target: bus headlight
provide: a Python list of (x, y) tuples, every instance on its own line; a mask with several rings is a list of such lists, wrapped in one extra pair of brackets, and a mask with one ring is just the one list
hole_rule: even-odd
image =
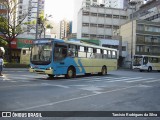
[(51, 70), (53, 68), (50, 67), (48, 68), (45, 69), (47, 70)]

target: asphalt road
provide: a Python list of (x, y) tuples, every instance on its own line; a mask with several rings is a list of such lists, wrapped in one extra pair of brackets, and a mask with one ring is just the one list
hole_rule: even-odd
[[(33, 74), (29, 73), (26, 69), (6, 69), (4, 72), (4, 76), (0, 78), (0, 111), (160, 111), (160, 72), (150, 72), (152, 73), (127, 70), (119, 70), (110, 72), (105, 76), (91, 75), (93, 76), (79, 76), (73, 79), (66, 79), (62, 76), (54, 78), (49, 78), (45, 75), (41, 75)], [(100, 118), (103, 119), (111, 120), (109, 119), (123, 120), (123, 117), (117, 118), (116, 117), (112, 118), (106, 117), (108, 118)], [(154, 118), (142, 117), (141, 120), (155, 120), (160, 118)], [(56, 119), (74, 120), (75, 118), (58, 118), (53, 118)], [(84, 118), (90, 120), (97, 120), (97, 116), (96, 118)], [(52, 118), (38, 118), (38, 120), (49, 119), (54, 119)], [(137, 118), (132, 118), (124, 118), (127, 119), (138, 119)], [(81, 118), (76, 118), (77, 119), (83, 119)]]

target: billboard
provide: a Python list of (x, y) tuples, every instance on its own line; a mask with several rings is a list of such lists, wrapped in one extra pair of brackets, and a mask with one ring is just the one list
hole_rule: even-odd
[(34, 39), (24, 38), (15, 38), (11, 43), (11, 48), (13, 49), (17, 49), (28, 48), (32, 46), (33, 40)]

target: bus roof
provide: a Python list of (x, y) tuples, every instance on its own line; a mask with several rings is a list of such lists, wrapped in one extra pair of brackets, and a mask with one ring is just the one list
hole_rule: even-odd
[(77, 45), (89, 47), (97, 48), (102, 49), (110, 50), (119, 51), (116, 49), (104, 47), (93, 45), (81, 43), (74, 42), (62, 40), (62, 39), (48, 38), (40, 38), (42, 39), (38, 39), (34, 41), (35, 45), (37, 43), (49, 43), (53, 41), (56, 42), (62, 42), (63, 43), (64, 42), (65, 43)]
[(160, 58), (160, 56), (148, 55), (135, 55), (133, 56), (137, 56), (148, 57), (156, 57)]

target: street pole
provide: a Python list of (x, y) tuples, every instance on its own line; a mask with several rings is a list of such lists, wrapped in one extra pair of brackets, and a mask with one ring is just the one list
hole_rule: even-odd
[(38, 37), (38, 25), (39, 27), (38, 23), (39, 13), (39, 0), (37, 0), (37, 15), (36, 19), (37, 17), (36, 24), (36, 34), (35, 39), (39, 38)]
[(132, 6), (132, 27), (131, 40), (131, 66), (130, 66), (132, 70), (133, 62), (133, 33), (134, 35), (133, 26), (134, 28), (133, 22), (134, 18), (133, 20), (133, 6), (137, 5), (136, 4), (136, 2), (135, 1), (131, 1), (130, 3), (129, 1), (130, 6)]

